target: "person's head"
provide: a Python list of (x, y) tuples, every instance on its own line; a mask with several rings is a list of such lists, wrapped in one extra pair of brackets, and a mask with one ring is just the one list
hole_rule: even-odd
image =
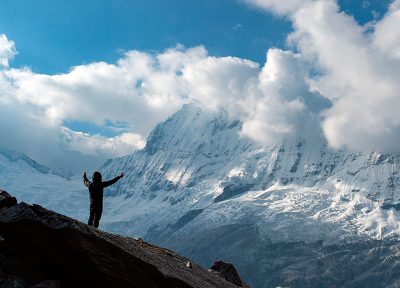
[(100, 172), (96, 171), (93, 173), (92, 181), (95, 182), (101, 182), (102, 180), (102, 176)]

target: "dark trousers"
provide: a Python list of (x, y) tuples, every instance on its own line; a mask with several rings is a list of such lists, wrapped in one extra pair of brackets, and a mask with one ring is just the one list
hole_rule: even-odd
[(103, 206), (101, 202), (101, 204), (97, 204), (91, 203), (90, 206), (90, 214), (88, 222), (88, 225), (93, 226), (96, 228), (98, 228), (100, 219), (102, 214)]

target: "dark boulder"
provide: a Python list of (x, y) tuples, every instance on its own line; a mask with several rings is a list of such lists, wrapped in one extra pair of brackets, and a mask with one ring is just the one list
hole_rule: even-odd
[(1, 190), (0, 191), (0, 209), (6, 207), (10, 207), (17, 204), (17, 202), (16, 198), (11, 196), (8, 192)]
[(217, 261), (210, 267), (209, 272), (211, 272), (236, 285), (240, 287), (251, 287), (243, 281), (235, 268), (233, 264), (222, 261)]

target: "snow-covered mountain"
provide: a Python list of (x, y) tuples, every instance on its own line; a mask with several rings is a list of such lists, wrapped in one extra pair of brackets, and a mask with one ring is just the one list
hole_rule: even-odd
[(53, 169), (39, 163), (22, 153), (2, 147), (0, 147), (0, 189), (12, 192), (19, 200), (30, 203), (36, 203), (73, 217), (80, 220), (85, 220), (88, 213), (88, 193), (82, 183), (81, 177), (75, 175), (67, 170)]
[(330, 149), (322, 138), (303, 139), (272, 148), (265, 148), (246, 138), (239, 137), (241, 122), (229, 119), (224, 112), (208, 112), (189, 104), (153, 130), (144, 149), (128, 156), (107, 161), (101, 169), (107, 179), (124, 170), (127, 177), (108, 190), (103, 227), (108, 230), (124, 234), (143, 237), (147, 240), (168, 247), (207, 266), (219, 257), (235, 263), (253, 287), (274, 287), (278, 286), (303, 287), (378, 287), (382, 286), (395, 287), (400, 283), (395, 272), (399, 263), (392, 255), (400, 255), (396, 245), (400, 234), (399, 174), (400, 155), (369, 152), (338, 151)]
[(303, 139), (272, 148), (265, 148), (246, 138), (240, 137), (240, 122), (229, 119), (224, 112), (208, 112), (192, 105), (188, 105), (153, 130), (144, 149), (128, 156), (107, 161), (101, 169), (107, 179), (123, 170), (127, 177), (108, 189), (105, 204), (103, 228), (118, 233), (143, 237), (147, 240), (168, 247), (207, 266), (219, 257), (235, 263), (253, 287), (274, 287), (278, 286), (303, 287), (378, 287), (383, 283), (389, 287), (398, 287), (397, 275), (386, 271), (397, 271), (398, 261), (391, 255), (400, 255), (397, 248), (390, 250), (397, 243), (400, 233), (399, 175), (400, 155), (369, 152), (336, 151), (329, 148), (322, 138)]
[(108, 179), (122, 170), (126, 172), (126, 178), (108, 190), (106, 204), (113, 209), (106, 212), (107, 229), (122, 233), (143, 236), (157, 241), (174, 238), (181, 239), (195, 233), (202, 233), (228, 225), (251, 225), (257, 232), (257, 237), (269, 242), (297, 241), (333, 243), (367, 239), (391, 239), (400, 236), (399, 215), (396, 209), (400, 209), (399, 198), (399, 182), (400, 154), (367, 153), (331, 150), (323, 140), (300, 139), (296, 142), (269, 149), (258, 145), (249, 139), (240, 137), (240, 121), (230, 120), (224, 112), (206, 112), (193, 105), (186, 105), (164, 123), (159, 124), (150, 135), (145, 149), (128, 156), (108, 161), (101, 169)]
[[(60, 168), (56, 169), (50, 168), (37, 162), (23, 153), (0, 146), (0, 154), (3, 158), (2, 160), (8, 159), (8, 165), (4, 165), (3, 169), (14, 166), (9, 163), (17, 163), (17, 167), (19, 163), (26, 163), (25, 167), (29, 167), (43, 174), (51, 174), (59, 176), (66, 179), (70, 179), (73, 177), (73, 173), (69, 170)], [(21, 167), (23, 166), (18, 166)]]

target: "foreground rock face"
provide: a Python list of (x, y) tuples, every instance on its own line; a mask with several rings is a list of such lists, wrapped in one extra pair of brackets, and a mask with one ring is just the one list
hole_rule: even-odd
[(171, 251), (142, 241), (103, 232), (67, 217), (53, 212), (37, 205), (29, 205), (25, 203), (17, 204), (10, 195), (2, 192), (0, 198), (0, 287), (138, 287), (142, 288), (151, 287), (174, 287), (178, 288), (195, 287), (207, 288), (216, 287), (220, 288), (239, 287), (233, 284), (193, 263), (191, 268), (186, 267), (187, 259), (178, 255)]

